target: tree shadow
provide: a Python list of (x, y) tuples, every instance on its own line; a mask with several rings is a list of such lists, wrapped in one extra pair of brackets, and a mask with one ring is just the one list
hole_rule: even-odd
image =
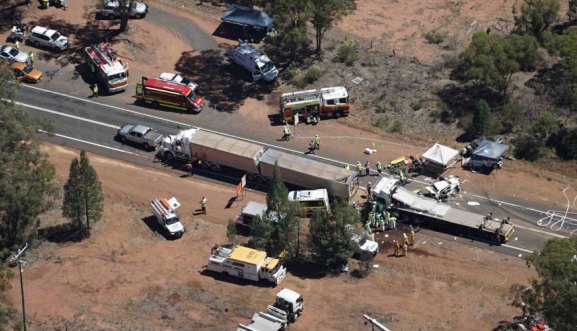
[(23, 17), (24, 11), (26, 7), (26, 0), (22, 0), (20, 1), (0, 1), (0, 31), (9, 31), (12, 27), (18, 23), (17, 16)]
[(90, 235), (90, 229), (79, 229), (71, 223), (65, 223), (43, 228), (38, 230), (38, 236), (50, 242), (59, 244), (73, 242), (79, 242), (89, 237)]
[(308, 261), (300, 259), (293, 260), (287, 261), (284, 263), (289, 273), (293, 275), (302, 279), (320, 279), (325, 277), (330, 274), (329, 269), (318, 264)]
[(175, 70), (193, 78), (194, 81), (200, 85), (199, 93), (209, 100), (213, 108), (218, 111), (232, 113), (237, 110), (244, 102), (248, 98), (252, 98), (260, 100), (272, 92), (276, 85), (275, 83), (265, 83), (251, 82), (250, 74), (238, 66), (227, 61), (221, 50), (205, 50), (199, 54), (192, 51), (182, 53), (181, 57), (175, 65)]

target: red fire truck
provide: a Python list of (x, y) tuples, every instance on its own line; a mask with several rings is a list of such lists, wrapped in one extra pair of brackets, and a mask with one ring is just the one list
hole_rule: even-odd
[(127, 80), (128, 74), (128, 65), (120, 60), (116, 55), (113, 50), (109, 48), (107, 44), (101, 43), (85, 47), (84, 49), (88, 64), (93, 74), (95, 75), (99, 82), (109, 93), (120, 92), (125, 90), (128, 84)]
[(187, 85), (176, 83), (154, 78), (150, 78), (142, 77), (142, 83), (137, 84), (135, 98), (151, 104), (155, 107), (159, 107), (161, 106), (199, 113), (203, 109), (204, 101), (202, 97), (196, 93), (196, 90)]

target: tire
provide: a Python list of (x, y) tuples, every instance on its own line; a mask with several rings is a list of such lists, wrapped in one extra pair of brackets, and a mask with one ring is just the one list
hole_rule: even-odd
[(151, 149), (150, 145), (147, 143), (143, 143), (143, 148), (148, 151), (149, 150)]
[(142, 14), (138, 13), (133, 16), (137, 19), (142, 19), (144, 16)]
[(39, 47), (39, 42), (35, 40), (32, 40), (31, 43), (32, 46)]
[(339, 109), (339, 111), (335, 111), (333, 114), (333, 116), (335, 119), (339, 119), (337, 118), (342, 117), (342, 113)]
[(163, 156), (166, 162), (167, 161), (172, 161), (174, 159), (174, 155), (170, 152), (166, 151), (163, 155)]
[(111, 13), (106, 16), (106, 17), (108, 20), (112, 20), (115, 19), (115, 15)]
[(158, 108), (160, 107), (160, 103), (159, 105), (158, 101), (154, 101), (153, 100), (152, 105), (154, 108)]
[(119, 139), (122, 144), (126, 144), (127, 141), (125, 136), (119, 136)]
[(210, 171), (215, 172), (219, 172), (219, 170), (220, 170), (218, 165), (213, 163), (213, 164), (210, 165)]

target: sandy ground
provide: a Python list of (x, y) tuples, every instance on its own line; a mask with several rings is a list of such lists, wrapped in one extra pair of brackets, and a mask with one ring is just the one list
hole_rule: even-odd
[[(490, 28), (494, 30), (509, 29), (512, 25), (512, 7), (520, 2), (513, 0), (484, 1), (474, 0), (455, 1), (451, 0), (416, 0), (412, 1), (394, 0), (359, 0), (357, 4), (357, 10), (352, 14), (346, 17), (337, 27), (352, 34), (356, 37), (373, 41), (375, 47), (381, 46), (401, 56), (415, 57), (421, 61), (427, 63), (435, 62), (443, 51), (459, 51), (468, 44), (471, 36), (474, 32)], [(433, 31), (446, 35), (445, 40), (441, 45), (429, 44), (423, 35)]]
[[(235, 188), (191, 177), (182, 178), (179, 172), (140, 167), (93, 155), (88, 155), (104, 186), (106, 202), (103, 220), (95, 225), (91, 238), (79, 243), (43, 243), (27, 256), (28, 264), (25, 271), (27, 310), (33, 329), (50, 329), (68, 327), (72, 330), (127, 330), (231, 330), (235, 324), (248, 322), (253, 313), (265, 309), (279, 288), (260, 287), (249, 283), (235, 283), (201, 273), (213, 244), (226, 242), (225, 221), (237, 214), (242, 202), (226, 208), (229, 198), (235, 196)], [(525, 282), (533, 273), (522, 260), (456, 243), (418, 235), (418, 243), (405, 259), (387, 256), (391, 253), (389, 239), (401, 233), (390, 231), (387, 238), (378, 235), (382, 252), (372, 262), (373, 272), (367, 279), (359, 280), (347, 274), (336, 277), (312, 278), (303, 268), (293, 268), (281, 286), (297, 290), (306, 300), (306, 313), (290, 328), (294, 330), (363, 330), (361, 314), (367, 313), (376, 316), (394, 330), (465, 330), (472, 322), (480, 329), (486, 330), (517, 312), (507, 302), (507, 290), (512, 283)], [(169, 241), (146, 224), (150, 213), (146, 204), (153, 198), (174, 196), (181, 201), (180, 216), (188, 231), (180, 240)], [(78, 151), (46, 143), (43, 148), (57, 168), (56, 178), (60, 185), (64, 185), (71, 159), (78, 155)], [(63, 222), (56, 207), (43, 219), (43, 227)], [(208, 197), (208, 215), (193, 215), (202, 194)], [(8, 298), (17, 308), (19, 303), (19, 284), (15, 278)], [(249, 192), (244, 200), (264, 201), (264, 195)]]

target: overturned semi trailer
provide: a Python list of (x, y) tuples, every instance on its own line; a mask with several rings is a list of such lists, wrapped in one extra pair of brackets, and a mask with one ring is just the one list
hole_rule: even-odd
[(505, 243), (512, 235), (514, 231), (514, 225), (502, 220), (487, 217), (483, 215), (458, 209), (434, 199), (421, 196), (416, 193), (398, 185), (398, 181), (394, 178), (382, 177), (376, 184), (372, 193), (375, 200), (383, 202), (394, 211), (402, 222), (419, 226), (433, 230), (498, 243)]

